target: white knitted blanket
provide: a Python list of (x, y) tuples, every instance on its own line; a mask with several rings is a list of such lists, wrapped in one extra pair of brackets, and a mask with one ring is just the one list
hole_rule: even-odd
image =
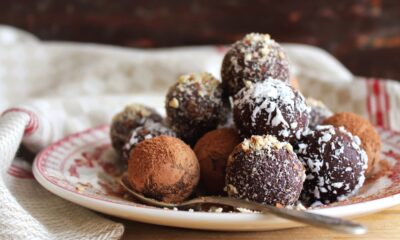
[[(29, 34), (6, 26), (0, 26), (0, 112), (3, 112), (0, 123), (0, 239), (117, 239), (122, 236), (124, 229), (123, 225), (109, 220), (104, 216), (68, 202), (50, 193), (40, 186), (32, 177), (30, 163), (15, 156), (21, 142), (32, 151), (37, 152), (59, 139), (71, 133), (109, 122), (113, 114), (132, 101), (139, 101), (152, 104), (162, 108), (163, 95), (171, 83), (182, 73), (201, 71), (208, 71), (219, 77), (220, 65), (225, 48), (214, 46), (151, 50), (139, 50), (98, 45), (50, 42), (42, 42)], [(376, 124), (397, 129), (396, 123), (400, 118), (398, 110), (400, 86), (395, 82), (383, 82), (374, 80), (357, 79), (335, 59), (326, 52), (310, 46), (285, 44), (284, 46), (294, 65), (293, 71), (300, 79), (303, 93), (323, 100), (334, 110), (348, 110), (357, 112), (367, 117)]]

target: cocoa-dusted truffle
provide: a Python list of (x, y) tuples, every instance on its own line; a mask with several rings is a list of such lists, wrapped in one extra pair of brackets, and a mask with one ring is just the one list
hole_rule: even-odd
[(276, 42), (267, 34), (252, 33), (246, 35), (243, 39), (234, 43), (224, 57), (221, 70), (221, 75), (224, 88), (230, 96), (233, 96), (245, 86), (245, 81), (258, 82), (262, 82), (269, 78), (279, 79), (285, 82), (289, 82), (289, 61), (287, 56), (284, 52), (280, 45)]
[(363, 185), (365, 178), (365, 172), (368, 162), (368, 158), (365, 152), (361, 147), (361, 143), (359, 138), (346, 131), (343, 127), (337, 128), (330, 125), (320, 125), (314, 130), (306, 133), (296, 147), (296, 151), (299, 158), (306, 166), (306, 179), (301, 196), (302, 201), (307, 205), (318, 203), (327, 204), (337, 201), (343, 200), (355, 193)]
[(144, 195), (144, 196), (168, 203), (174, 203), (183, 201), (191, 194), (199, 181), (200, 171), (199, 164), (195, 154), (190, 147), (178, 138), (163, 135), (140, 142), (132, 151), (128, 164), (128, 178), (133, 190)]
[(280, 142), (273, 136), (268, 135), (264, 136), (253, 136), (249, 139), (245, 140), (235, 148), (229, 158), (226, 173), (226, 188), (229, 196), (271, 205), (281, 205), (285, 206), (294, 204), (298, 200), (305, 177), (305, 171), (301, 162), (299, 161), (290, 144), (285, 142)]
[(205, 133), (216, 128), (220, 122), (225, 108), (224, 104), (222, 88), (220, 82), (208, 73), (194, 73), (180, 76), (175, 84), (170, 88), (166, 98), (166, 104), (167, 120), (170, 126), (177, 134), (183, 140), (192, 145)]
[(113, 117), (110, 130), (110, 134), (112, 145), (116, 152), (120, 154), (122, 153), (122, 149), (127, 142), (129, 141), (132, 131), (136, 128), (143, 125), (148, 120), (156, 122), (162, 121), (162, 117), (152, 108), (139, 104), (130, 104), (124, 108), (124, 110), (120, 112)]
[(354, 135), (359, 137), (361, 141), (361, 147), (365, 150), (368, 157), (368, 164), (367, 175), (371, 173), (374, 165), (376, 163), (380, 160), (381, 146), (381, 140), (379, 135), (373, 125), (369, 121), (354, 113), (348, 112), (343, 112), (341, 113), (337, 113), (330, 117), (324, 120), (324, 124), (331, 125), (338, 127), (342, 126)]
[(147, 139), (150, 139), (157, 136), (164, 135), (171, 136), (175, 137), (176, 136), (175, 132), (170, 129), (163, 124), (164, 123), (158, 122), (148, 121), (142, 126), (138, 127), (134, 129), (131, 135), (130, 139), (124, 146), (122, 150), (122, 157), (123, 161), (128, 161), (130, 154), (131, 150), (135, 148), (137, 144)]
[(276, 136), (281, 141), (295, 142), (296, 136), (299, 137), (302, 133), (308, 127), (309, 109), (302, 94), (286, 83), (275, 79), (268, 79), (267, 81), (255, 83), (247, 82), (248, 83), (235, 97), (233, 110), (234, 114), (234, 120), (237, 128), (244, 137), (248, 137), (252, 135), (264, 135), (268, 134)]
[(324, 103), (320, 101), (313, 98), (307, 98), (306, 101), (308, 105), (311, 109), (310, 113), (310, 117), (309, 128), (313, 129), (317, 126), (323, 124), (323, 121), (327, 118), (333, 115), (332, 111), (330, 109), (326, 107)]
[(223, 128), (211, 131), (202, 136), (196, 144), (194, 150), (198, 159), (200, 164), (201, 174), (200, 181), (209, 195), (210, 194), (222, 194), (225, 183), (225, 171), (228, 158), (235, 146), (239, 144), (241, 140), (236, 130), (232, 128)]

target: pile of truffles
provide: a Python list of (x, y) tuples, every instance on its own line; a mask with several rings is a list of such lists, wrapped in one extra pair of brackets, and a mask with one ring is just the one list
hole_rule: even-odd
[(209, 73), (193, 73), (180, 76), (167, 92), (165, 103), (166, 117), (164, 118), (152, 108), (138, 104), (129, 105), (113, 118), (110, 134), (113, 147), (123, 163), (127, 164), (127, 178), (133, 190), (147, 197), (171, 203), (184, 201), (195, 194), (212, 195), (220, 195), (277, 206), (292, 206), (300, 203), (306, 206), (316, 206), (343, 200), (355, 194), (363, 184), (380, 155), (380, 138), (373, 126), (366, 120), (353, 113), (333, 113), (320, 101), (310, 98), (305, 99), (300, 90), (301, 86), (296, 78), (290, 76), (290, 62), (282, 47), (267, 34), (251, 33), (231, 46), (223, 59), (221, 71), (222, 82)]

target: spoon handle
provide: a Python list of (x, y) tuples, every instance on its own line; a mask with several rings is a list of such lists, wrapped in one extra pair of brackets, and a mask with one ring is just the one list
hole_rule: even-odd
[(339, 232), (351, 234), (363, 234), (367, 232), (367, 229), (363, 225), (347, 220), (339, 218), (322, 215), (304, 211), (300, 211), (291, 209), (283, 208), (278, 208), (273, 206), (260, 204), (258, 203), (235, 199), (223, 197), (201, 197), (197, 199), (204, 203), (204, 202), (231, 206), (237, 208), (246, 208), (264, 213), (271, 213), (277, 216), (287, 219), (326, 229), (333, 230)]
[(253, 202), (224, 197), (216, 197), (212, 196), (208, 197), (200, 197), (180, 203), (174, 204), (161, 202), (150, 198), (147, 198), (142, 195), (137, 193), (129, 188), (122, 177), (120, 182), (123, 187), (138, 199), (150, 205), (161, 207), (184, 207), (207, 203), (230, 206), (236, 208), (246, 208), (264, 213), (271, 213), (277, 216), (287, 219), (326, 229), (333, 230), (339, 232), (353, 234), (363, 234), (367, 232), (367, 229), (361, 225), (347, 220), (313, 213), (284, 208), (278, 208), (273, 206), (260, 204)]

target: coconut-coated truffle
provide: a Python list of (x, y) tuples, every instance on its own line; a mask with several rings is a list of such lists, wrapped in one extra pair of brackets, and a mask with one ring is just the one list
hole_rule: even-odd
[(123, 161), (126, 162), (128, 161), (130, 154), (131, 150), (135, 148), (137, 144), (147, 139), (162, 135), (172, 136), (175, 137), (176, 135), (174, 131), (173, 131), (162, 123), (158, 122), (148, 121), (142, 126), (138, 127), (132, 131), (132, 133), (130, 139), (124, 146), (122, 150), (122, 156), (121, 156)]
[(167, 121), (172, 130), (176, 132), (179, 137), (192, 146), (203, 134), (216, 128), (220, 122), (226, 106), (223, 99), (223, 92), (220, 82), (208, 73), (194, 73), (180, 76), (175, 84), (170, 88), (166, 98), (166, 103)]
[(322, 125), (324, 120), (329, 117), (333, 115), (332, 111), (322, 102), (313, 98), (307, 98), (306, 101), (308, 105), (311, 109), (310, 113), (310, 117), (309, 128), (314, 129), (317, 125)]
[(247, 35), (242, 39), (233, 44), (224, 57), (221, 70), (221, 75), (224, 88), (230, 96), (233, 96), (245, 86), (245, 81), (258, 82), (262, 82), (269, 78), (278, 79), (285, 82), (289, 82), (290, 73), (288, 57), (279, 44), (270, 38), (269, 34), (252, 33)]
[(373, 125), (369, 121), (354, 113), (348, 112), (343, 112), (341, 113), (337, 113), (330, 117), (324, 120), (323, 124), (332, 125), (338, 127), (343, 126), (347, 130), (354, 135), (359, 137), (361, 141), (361, 147), (365, 150), (368, 157), (368, 164), (367, 175), (371, 173), (374, 165), (380, 160), (381, 146), (381, 140), (379, 135)]
[(268, 81), (253, 83), (249, 82), (235, 97), (233, 109), (234, 115), (234, 121), (241, 135), (248, 138), (252, 135), (274, 135), (281, 141), (295, 142), (297, 136), (298, 139), (303, 131), (307, 129), (309, 120), (309, 109), (304, 98), (301, 93), (294, 89), (288, 84), (276, 79), (268, 79)]
[(195, 154), (192, 149), (181, 140), (174, 137), (162, 135), (141, 142), (132, 150), (130, 158), (128, 162), (128, 179), (133, 190), (144, 195), (144, 196), (168, 203), (174, 203), (184, 201), (194, 190), (198, 183), (200, 175), (200, 169), (198, 161)]
[(202, 136), (196, 144), (194, 150), (199, 161), (201, 174), (200, 181), (208, 194), (222, 194), (225, 183), (225, 176), (227, 161), (229, 156), (237, 144), (238, 145), (241, 141), (236, 129), (230, 128), (221, 128), (209, 132)]
[(253, 136), (249, 139), (245, 140), (235, 148), (229, 158), (226, 173), (226, 189), (229, 196), (236, 198), (248, 200), (270, 205), (280, 205), (285, 206), (294, 204), (298, 199), (301, 192), (305, 176), (305, 171), (303, 166), (293, 151), (292, 146), (288, 143), (279, 141), (273, 136), (267, 135), (265, 136)]
[(343, 200), (356, 193), (363, 184), (365, 179), (365, 172), (368, 162), (368, 158), (365, 152), (361, 147), (360, 139), (347, 131), (342, 127), (337, 128), (330, 125), (320, 125), (314, 130), (306, 133), (295, 148), (299, 159), (305, 164), (307, 177), (306, 178), (301, 196), (302, 203), (309, 205), (318, 203), (327, 204), (337, 201)]
[(110, 134), (112, 145), (116, 152), (120, 154), (122, 153), (122, 149), (129, 140), (131, 136), (132, 131), (136, 128), (145, 124), (146, 121), (161, 122), (163, 118), (157, 113), (155, 109), (139, 104), (129, 104), (120, 112), (113, 117), (110, 130)]

